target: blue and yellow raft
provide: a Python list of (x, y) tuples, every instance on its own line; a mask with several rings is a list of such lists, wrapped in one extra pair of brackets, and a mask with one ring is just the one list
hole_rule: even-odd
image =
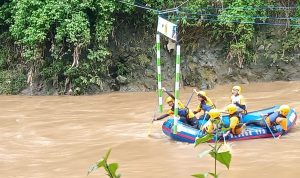
[[(203, 136), (203, 133), (199, 130), (194, 128), (179, 121), (177, 127), (177, 133), (173, 135), (172, 129), (174, 120), (175, 119), (171, 118), (163, 123), (162, 128), (163, 132), (172, 139), (178, 141), (192, 143), (194, 143), (196, 138), (199, 138)], [(255, 125), (250, 124), (246, 126), (242, 133), (238, 135), (234, 135), (230, 134), (226, 137), (226, 140), (236, 141), (241, 140), (264, 138), (273, 137), (274, 134), (275, 138), (281, 134), (280, 129), (281, 131), (281, 126), (276, 126), (271, 133), (270, 129)], [(279, 106), (275, 106), (273, 107), (264, 109), (256, 111), (250, 112), (243, 116), (243, 122), (246, 123), (252, 121), (258, 121), (262, 119), (260, 114), (266, 114), (278, 109), (279, 109)], [(288, 120), (288, 130), (286, 133), (295, 125), (297, 118), (297, 114), (294, 108), (292, 108), (287, 116)], [(225, 125), (229, 125), (229, 117), (229, 115), (222, 116), (222, 121)], [(199, 120), (199, 125), (201, 125), (202, 120)]]

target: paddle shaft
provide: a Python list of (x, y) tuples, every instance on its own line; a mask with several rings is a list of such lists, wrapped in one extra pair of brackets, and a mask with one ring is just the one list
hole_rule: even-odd
[(207, 114), (207, 112), (205, 112), (204, 117), (199, 128), (201, 131), (201, 128), (203, 124)]
[(263, 119), (267, 127), (271, 133), (274, 139), (276, 139), (275, 135), (274, 134), (269, 126), (266, 121), (264, 117)]
[(188, 107), (189, 104), (194, 94), (194, 93), (193, 91), (185, 107)]
[(148, 129), (148, 131), (147, 135), (149, 136), (151, 133), (153, 127), (153, 123), (156, 116), (157, 111), (157, 107), (156, 107), (154, 112), (152, 120)]

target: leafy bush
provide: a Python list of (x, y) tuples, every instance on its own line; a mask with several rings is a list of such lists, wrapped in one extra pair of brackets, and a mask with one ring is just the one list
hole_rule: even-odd
[(5, 71), (0, 71), (0, 94), (18, 94), (21, 90), (25, 88), (26, 84), (26, 75), (19, 71), (13, 70), (7, 71), (7, 70)]
[[(211, 40), (224, 43), (228, 61), (242, 68), (245, 63), (255, 60), (257, 56), (256, 33), (262, 31), (255, 23), (260, 22), (287, 23), (287, 27), (281, 27), (283, 35), (279, 37), (275, 36), (273, 43), (279, 43), (282, 49), (275, 52), (278, 59), (286, 61), (292, 60), (287, 58), (288, 54), (300, 49), (299, 27), (288, 27), (289, 23), (297, 24), (300, 16), (299, 2), (295, 0), (286, 1), (272, 0), (250, 0), (246, 1), (238, 0), (225, 0), (221, 1), (201, 0), (188, 1), (184, 0), (159, 0), (155, 1), (149, 0), (138, 1), (128, 0), (122, 2), (107, 0), (87, 0), (83, 1), (77, 0), (64, 1), (50, 0), (46, 1), (36, 0), (8, 0), (0, 2), (0, 68), (4, 70), (17, 70), (18, 66), (22, 65), (22, 70), (27, 72), (34, 68), (36, 79), (41, 79), (47, 83), (64, 84), (67, 77), (78, 91), (84, 94), (89, 85), (97, 85), (110, 76), (128, 75), (137, 70), (146, 67), (150, 62), (149, 56), (143, 54), (143, 50), (139, 51), (134, 58), (125, 62), (120, 60), (113, 61), (111, 57), (112, 49), (108, 48), (109, 39), (113, 40), (115, 32), (124, 25), (137, 29), (144, 29), (145, 34), (155, 28), (157, 21), (158, 10), (174, 10), (160, 15), (174, 22), (179, 22), (180, 42), (188, 44), (192, 42), (198, 45), (191, 45), (191, 52), (196, 51), (199, 46), (199, 31), (208, 36)], [(299, 7), (291, 10), (256, 8), (263, 6), (294, 6)], [(128, 5), (134, 3), (140, 6), (145, 6), (154, 10), (147, 10)], [(293, 17), (295, 19), (279, 20), (274, 17)], [(116, 68), (110, 75), (108, 70), (113, 64)], [(174, 8), (180, 6), (177, 12)]]

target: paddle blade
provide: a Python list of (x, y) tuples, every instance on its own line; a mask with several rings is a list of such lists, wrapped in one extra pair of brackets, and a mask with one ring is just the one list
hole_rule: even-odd
[(148, 137), (150, 135), (152, 130), (153, 125), (154, 124), (150, 123), (148, 128), (147, 135)]

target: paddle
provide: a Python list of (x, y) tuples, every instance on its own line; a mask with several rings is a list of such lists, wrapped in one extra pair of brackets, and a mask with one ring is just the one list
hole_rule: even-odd
[(189, 104), (194, 94), (194, 93), (193, 91), (185, 107), (188, 107)]
[(205, 119), (207, 115), (207, 112), (205, 112), (203, 119), (199, 128), (201, 131), (201, 128), (204, 123)]
[(263, 116), (263, 119), (267, 127), (271, 133), (274, 139), (276, 139), (275, 135), (274, 134), (271, 129), (267, 123), (265, 119), (267, 117)]
[(154, 124), (153, 123), (156, 116), (157, 111), (158, 107), (156, 107), (154, 112), (153, 117), (151, 121), (151, 123), (149, 123), (149, 128), (148, 129), (147, 136), (149, 136), (150, 135)]

